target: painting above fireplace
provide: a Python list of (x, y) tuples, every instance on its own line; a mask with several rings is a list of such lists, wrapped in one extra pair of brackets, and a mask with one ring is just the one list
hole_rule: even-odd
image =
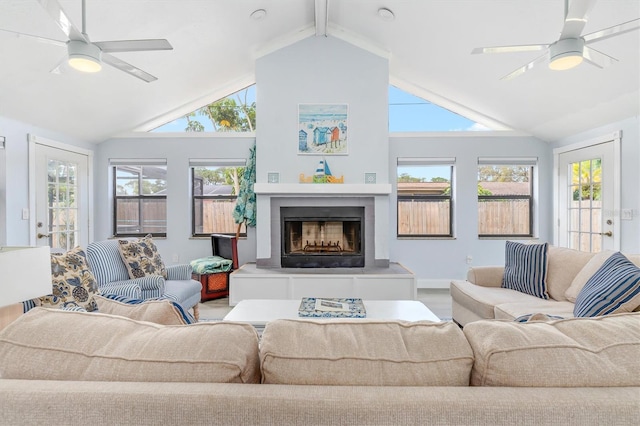
[(293, 268), (325, 268), (364, 267), (365, 263), (364, 248), (364, 207), (316, 206), (307, 206), (303, 207), (281, 207), (280, 211), (281, 227), (281, 266)]

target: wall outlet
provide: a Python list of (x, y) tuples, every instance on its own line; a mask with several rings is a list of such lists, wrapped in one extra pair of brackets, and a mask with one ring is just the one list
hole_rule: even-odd
[(172, 262), (177, 263), (179, 262), (179, 254), (173, 254), (172, 257)]
[(471, 255), (468, 255), (466, 258), (466, 263), (470, 265), (471, 264), (472, 264), (473, 259)]

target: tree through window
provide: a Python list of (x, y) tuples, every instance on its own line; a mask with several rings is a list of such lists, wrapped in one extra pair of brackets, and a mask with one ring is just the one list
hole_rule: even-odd
[(256, 117), (255, 84), (230, 95), (206, 105), (186, 115), (152, 130), (152, 132), (252, 132), (256, 130)]

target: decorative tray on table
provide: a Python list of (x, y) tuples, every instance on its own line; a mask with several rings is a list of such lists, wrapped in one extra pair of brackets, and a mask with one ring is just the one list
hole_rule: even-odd
[(298, 313), (299, 317), (314, 317), (337, 318), (366, 318), (366, 311), (361, 298), (322, 298), (304, 297), (301, 302)]

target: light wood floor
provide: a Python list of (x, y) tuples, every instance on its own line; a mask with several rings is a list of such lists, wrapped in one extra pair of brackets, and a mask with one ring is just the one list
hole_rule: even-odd
[[(441, 319), (451, 319), (451, 299), (449, 289), (418, 289), (418, 299), (423, 303), (437, 316)], [(233, 308), (229, 306), (228, 298), (223, 298), (212, 300), (199, 304), (200, 319), (207, 320), (212, 320), (221, 319)]]

